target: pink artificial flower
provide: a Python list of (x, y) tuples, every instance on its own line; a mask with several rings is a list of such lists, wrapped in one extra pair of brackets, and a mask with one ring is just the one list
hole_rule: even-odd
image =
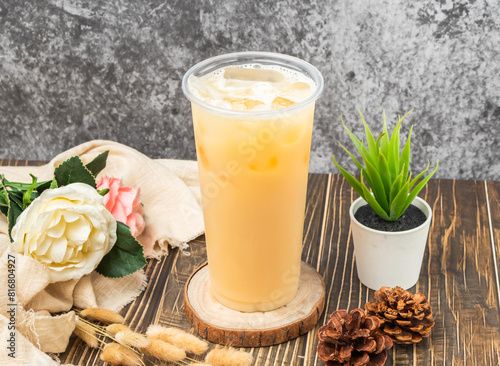
[(116, 220), (126, 224), (130, 229), (133, 236), (138, 237), (143, 231), (145, 227), (145, 223), (143, 217), (143, 207), (139, 199), (140, 190), (127, 186), (122, 186), (121, 179), (105, 176), (98, 181), (97, 186), (97, 190), (108, 189), (110, 190), (103, 198), (103, 202), (105, 206), (111, 213)]

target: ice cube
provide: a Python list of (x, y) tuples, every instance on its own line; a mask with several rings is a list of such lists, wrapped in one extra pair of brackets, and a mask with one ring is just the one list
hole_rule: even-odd
[(224, 75), (224, 79), (232, 79), (248, 81), (255, 81), (276, 82), (280, 82), (284, 80), (284, 76), (279, 72), (275, 70), (263, 69), (240, 68), (230, 67), (225, 70)]
[(258, 172), (264, 172), (276, 167), (278, 163), (277, 157), (273, 156), (268, 160), (263, 161), (263, 162), (251, 164), (249, 166), (250, 170)]
[(248, 109), (252, 109), (257, 106), (265, 104), (261, 101), (248, 99), (246, 99), (244, 103), (247, 108)]
[(247, 98), (224, 98), (224, 100), (230, 103), (233, 110), (238, 110), (240, 111), (252, 109), (256, 106), (264, 104), (264, 103), (260, 101)]
[(239, 98), (235, 98), (225, 97), (224, 100), (225, 101), (229, 103), (230, 103), (231, 107), (230, 109), (235, 110), (245, 110), (246, 108), (246, 107), (243, 103), (243, 99)]
[(276, 97), (273, 101), (271, 107), (273, 109), (277, 109), (279, 108), (291, 106), (295, 104), (296, 103), (288, 99), (281, 97)]
[(304, 128), (300, 124), (296, 124), (296, 125), (287, 126), (280, 134), (280, 141), (285, 143), (286, 144), (291, 144), (299, 140), (301, 136), (302, 136), (304, 132)]

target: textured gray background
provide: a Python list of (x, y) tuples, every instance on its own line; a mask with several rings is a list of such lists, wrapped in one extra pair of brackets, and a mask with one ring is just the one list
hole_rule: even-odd
[(333, 152), (343, 164), (350, 165), (335, 141), (349, 142), (340, 125), (340, 113), (355, 132), (363, 132), (356, 108), (360, 108), (375, 131), (380, 127), (383, 107), (393, 125), (397, 115), (415, 107), (408, 123), (414, 124), (413, 147), (413, 170), (422, 169), (428, 160), (441, 160), (437, 177), (448, 178), (500, 179), (500, 7), (497, 0), (392, 1), (340, 0), (285, 1), (233, 0), (228, 1), (158, 0), (145, 1), (99, 0), (0, 0), (0, 158), (49, 159), (58, 152), (90, 139), (112, 139), (129, 145), (153, 157), (195, 159), (195, 151), (189, 105), (182, 94), (180, 82), (185, 71), (193, 64), (208, 57), (234, 51), (255, 50), (279, 52), (303, 58), (318, 67), (325, 77), (326, 89), (318, 103), (311, 158), (311, 172), (336, 172), (329, 155)]

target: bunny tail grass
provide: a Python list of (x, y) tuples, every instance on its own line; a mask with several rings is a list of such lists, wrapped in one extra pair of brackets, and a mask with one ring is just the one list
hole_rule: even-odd
[(100, 359), (104, 362), (108, 363), (112, 365), (137, 366), (145, 365), (144, 364), (141, 358), (134, 352), (126, 347), (114, 342), (106, 345), (100, 355)]
[(127, 325), (121, 324), (111, 324), (106, 327), (107, 332), (112, 336), (115, 336), (118, 332), (126, 330), (129, 330), (129, 328)]
[(117, 342), (123, 345), (139, 348), (145, 348), (150, 345), (150, 341), (143, 335), (132, 331), (127, 329), (128, 330), (123, 330), (116, 333), (115, 338)]
[(94, 348), (98, 348), (99, 344), (99, 340), (98, 340), (96, 331), (92, 325), (86, 323), (78, 320), (75, 328), (73, 332), (90, 347)]
[(186, 351), (186, 353), (190, 353), (198, 355), (205, 353), (208, 349), (208, 344), (206, 341), (202, 340), (197, 337), (182, 330), (175, 328), (169, 328), (158, 325), (150, 325), (146, 333), (148, 338), (161, 340), (168, 343), (172, 344)]
[(124, 319), (121, 315), (115, 312), (106, 309), (96, 308), (88, 308), (90, 309), (85, 309), (80, 312), (79, 315), (85, 318), (109, 324), (116, 323), (123, 323)]
[(250, 354), (242, 351), (239, 351), (233, 348), (215, 348), (207, 354), (207, 355), (204, 361), (215, 366), (248, 366), (252, 364), (253, 358)]
[(160, 360), (171, 362), (174, 362), (182, 360), (186, 358), (186, 354), (184, 350), (173, 345), (156, 339), (150, 339), (150, 344), (144, 348), (140, 348), (140, 351), (147, 355), (157, 358)]

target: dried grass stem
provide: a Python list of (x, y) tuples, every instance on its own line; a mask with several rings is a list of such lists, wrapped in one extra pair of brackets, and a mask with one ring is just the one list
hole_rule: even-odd
[(252, 364), (253, 358), (250, 354), (242, 351), (239, 351), (233, 348), (215, 348), (207, 354), (207, 355), (204, 361), (215, 366), (248, 366)]

